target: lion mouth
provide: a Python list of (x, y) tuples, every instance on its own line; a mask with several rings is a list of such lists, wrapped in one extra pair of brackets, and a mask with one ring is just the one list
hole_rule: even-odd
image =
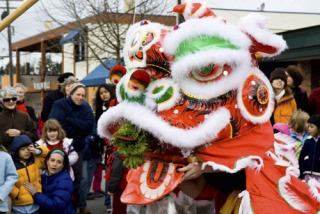
[(101, 116), (98, 122), (98, 132), (101, 137), (112, 139), (112, 128), (119, 126), (119, 122), (128, 121), (145, 131), (149, 133), (160, 141), (175, 147), (184, 148), (193, 148), (205, 144), (214, 140), (222, 129), (230, 123), (230, 113), (225, 107), (221, 107), (207, 115), (204, 121), (196, 127), (192, 127), (187, 129), (173, 126), (169, 123), (161, 118), (157, 113), (141, 105), (125, 101), (111, 108)]

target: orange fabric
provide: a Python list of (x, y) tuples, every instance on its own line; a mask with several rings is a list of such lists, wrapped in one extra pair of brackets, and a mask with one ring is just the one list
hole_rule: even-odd
[(276, 103), (274, 113), (274, 123), (289, 123), (290, 118), (292, 114), (296, 111), (297, 111), (297, 106), (293, 96), (291, 95), (287, 95), (283, 97)]
[(180, 183), (184, 173), (178, 172), (175, 170), (179, 167), (184, 165), (178, 164), (146, 161), (143, 165), (134, 169), (130, 169), (127, 175), (127, 180), (128, 184), (125, 189), (121, 197), (121, 202), (128, 204), (138, 204), (142, 205), (149, 204), (158, 200), (159, 200), (174, 190), (178, 185)]

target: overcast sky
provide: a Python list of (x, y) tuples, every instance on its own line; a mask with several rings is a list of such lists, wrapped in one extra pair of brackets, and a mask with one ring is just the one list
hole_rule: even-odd
[[(242, 11), (248, 11), (246, 12), (254, 11), (258, 12), (261, 8), (265, 12), (284, 12), (289, 13), (314, 14), (318, 14), (319, 15), (318, 19), (320, 23), (320, 1), (318, 0), (249, 0), (213, 0), (201, 1), (201, 0), (197, 2), (206, 2), (207, 5), (215, 10), (224, 10), (229, 12), (227, 13), (236, 13), (231, 10)], [(44, 4), (46, 0), (39, 0), (39, 2), (37, 3), (20, 17), (11, 24), (14, 28), (14, 33), (12, 37), (13, 42), (21, 40), (29, 37), (35, 35), (44, 31), (44, 24), (39, 20), (44, 20), (44, 14), (41, 10), (41, 3)], [(7, 31), (5, 28), (0, 34), (0, 56), (8, 56), (7, 46), (8, 48), (7, 35)], [(0, 0), (0, 8), (5, 6), (5, 0)], [(9, 1), (13, 6), (17, 6), (20, 2), (15, 2)], [(0, 59), (0, 66), (5, 62)], [(1, 15), (4, 9), (0, 9), (0, 13)], [(168, 10), (172, 10), (172, 8), (168, 8)], [(263, 5), (263, 8), (260, 7)]]

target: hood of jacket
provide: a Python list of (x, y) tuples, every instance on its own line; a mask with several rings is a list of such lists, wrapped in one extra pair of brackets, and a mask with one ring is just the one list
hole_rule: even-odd
[(17, 153), (20, 148), (24, 146), (27, 146), (34, 143), (32, 141), (28, 136), (24, 135), (20, 135), (15, 137), (14, 138), (11, 145), (11, 152), (13, 153)]

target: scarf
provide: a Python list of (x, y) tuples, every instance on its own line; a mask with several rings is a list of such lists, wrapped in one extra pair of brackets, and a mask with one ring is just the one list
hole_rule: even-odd
[(275, 95), (276, 102), (277, 101), (279, 101), (285, 94), (285, 90), (284, 89), (277, 95)]
[(23, 101), (17, 101), (16, 107), (18, 111), (19, 110), (20, 111), (28, 114), (25, 102)]

